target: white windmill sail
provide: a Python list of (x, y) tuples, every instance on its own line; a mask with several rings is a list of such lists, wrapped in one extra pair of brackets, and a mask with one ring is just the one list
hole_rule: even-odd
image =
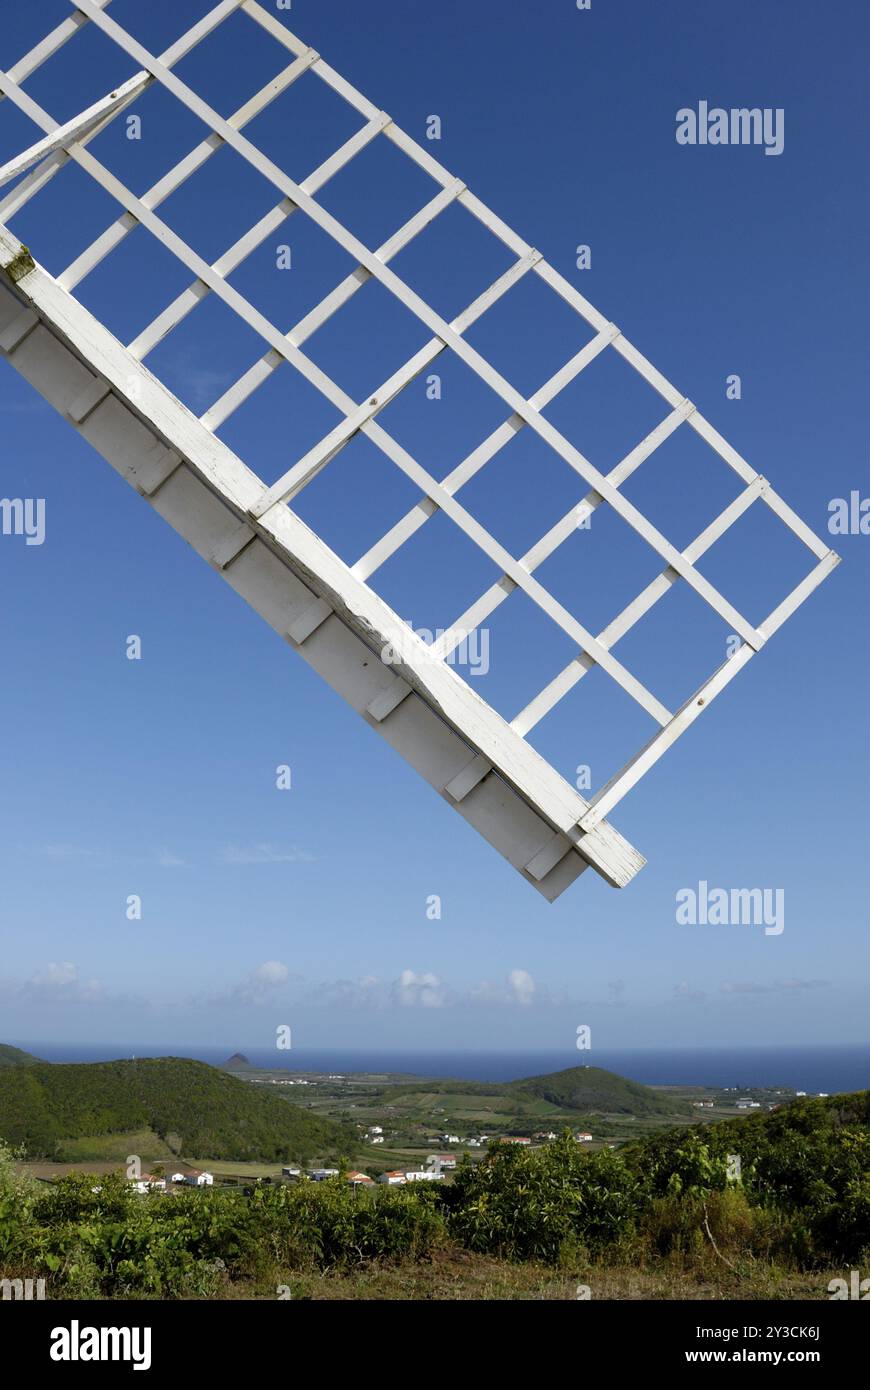
[[(312, 667), (547, 899), (553, 900), (589, 865), (615, 887), (627, 884), (645, 861), (605, 818), (838, 563), (838, 558), (680, 392), (536, 250), (256, 0), (224, 0), (157, 57), (109, 17), (109, 0), (76, 0), (71, 16), (0, 77), (0, 92), (33, 121), (42, 137), (0, 170), (0, 283), (0, 352)], [(532, 746), (527, 735), (596, 666), (652, 719), (656, 732), (622, 769), (586, 799)], [(501, 576), (431, 643), (414, 634), (368, 581), (437, 513), (445, 514)], [(503, 402), (504, 421), (445, 476), (435, 478), (379, 421), (382, 411), (443, 353), (455, 356)], [(360, 434), (376, 447), (419, 490), (419, 501), (350, 566), (292, 508), (296, 497)], [(602, 631), (589, 631), (535, 575), (592, 511), (610, 507), (658, 556), (661, 572)], [(575, 654), (511, 720), (478, 695), (450, 664), (451, 653), (517, 590), (568, 638)], [(460, 492), (522, 430), (530, 431), (577, 475), (577, 503), (520, 557), (512, 555), (462, 504)], [(618, 643), (677, 582), (689, 587), (729, 626), (741, 644), (678, 708), (669, 710), (617, 656)], [(529, 275), (549, 287), (593, 331), (590, 340), (528, 399), (468, 342), (467, 330)], [(617, 353), (665, 403), (661, 421), (605, 476), (542, 412), (602, 353)], [(675, 547), (621, 491), (622, 484), (679, 428), (692, 430), (730, 467), (742, 486), (736, 498), (687, 546)], [(364, 399), (352, 399), (304, 350), (304, 343), (371, 282), (378, 282), (432, 335), (424, 346)], [(345, 251), (356, 268), (290, 330), (272, 323), (228, 278), (292, 214), (302, 214)], [(753, 505), (769, 509), (809, 550), (813, 562), (804, 579), (760, 624), (752, 624), (696, 568), (701, 557)], [(339, 413), (340, 422), (269, 485), (224, 443), (216, 431), (282, 366), (300, 373)], [(262, 355), (203, 415), (194, 414), (145, 364), (146, 357), (210, 295), (219, 300), (262, 340)], [(390, 267), (396, 256), (454, 203), (478, 220), (511, 254), (511, 266), (449, 322)], [(223, 148), (229, 148), (274, 187), (278, 202), (215, 261), (206, 260), (162, 219), (157, 208)], [(74, 296), (77, 285), (119, 247), (133, 228), (143, 228), (188, 270), (191, 282), (126, 347)], [(432, 181), (433, 195), (383, 244), (373, 251), (317, 201), (318, 191), (374, 141), (388, 141)], [(211, 132), (140, 198), (87, 149), (101, 131), (155, 84)], [(324, 83), (360, 117), (360, 127), (303, 182), (296, 182), (245, 135), (245, 126), (300, 80)], [(118, 204), (118, 217), (56, 278), (6, 225), (68, 165), (75, 165)], [(173, 69), (231, 16), (242, 16), (273, 40), (285, 66), (235, 114), (225, 119)], [(27, 79), (90, 23), (129, 59), (131, 76), (103, 94), (95, 71), (93, 101), (80, 115), (60, 124), (26, 90)]]

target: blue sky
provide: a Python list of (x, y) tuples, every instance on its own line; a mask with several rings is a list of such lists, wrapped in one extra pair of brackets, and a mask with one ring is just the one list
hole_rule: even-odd
[[(4, 755), (0, 823), (0, 1038), (166, 1045), (265, 1046), (285, 1022), (301, 1047), (569, 1047), (581, 1022), (601, 1047), (865, 1041), (869, 955), (865, 882), (868, 535), (831, 537), (845, 562), (611, 817), (650, 862), (622, 893), (590, 873), (549, 906), (320, 682), (9, 367), (0, 372), (4, 496), (46, 498), (46, 543), (1, 536)], [(821, 8), (810, 0), (740, 6), (623, 0), (527, 5), (490, 0), (407, 7), (390, 0), (295, 0), (284, 21), (421, 142), (432, 113), (443, 121), (433, 154), (551, 261), (675, 383), (820, 534), (833, 498), (867, 494), (865, 86), (868, 16), (858, 1)], [(299, 497), (299, 513), (353, 562), (418, 498), (409, 482), (359, 438)], [(525, 431), (459, 498), (516, 555), (583, 495), (572, 472)], [(604, 507), (537, 576), (596, 632), (659, 570), (655, 555)], [(447, 627), (498, 574), (440, 515), (371, 582), (414, 627)], [(440, 402), (418, 381), (379, 418), (439, 478), (509, 413), (463, 365), (442, 355)], [(672, 709), (722, 661), (728, 628), (680, 584), (616, 653)], [(662, 401), (611, 351), (554, 403), (551, 418), (605, 472), (666, 414)], [(529, 276), (468, 334), (519, 389), (531, 394), (592, 332)], [(651, 734), (649, 719), (595, 670), (531, 738), (568, 779), (585, 763), (598, 786)], [(430, 335), (371, 283), (305, 349), (356, 399), (370, 393)], [(735, 476), (684, 426), (624, 489), (674, 542), (683, 545), (739, 491)], [(232, 276), (232, 283), (286, 330), (354, 267), (300, 213)], [(262, 352), (256, 336), (211, 296), (146, 361), (191, 408), (202, 413)], [(460, 208), (453, 208), (397, 258), (393, 267), (442, 312), (456, 314), (509, 265), (510, 255)], [(220, 432), (271, 483), (336, 423), (336, 411), (286, 366)], [(768, 512), (755, 507), (699, 568), (757, 623), (808, 569), (810, 556)], [(169, 224), (211, 260), (279, 199), (275, 191), (226, 149), (159, 210)], [(517, 594), (490, 621), (490, 674), (468, 681), (510, 718), (572, 656), (572, 644)], [(192, 278), (140, 228), (75, 293), (129, 342)], [(373, 248), (437, 191), (382, 138), (318, 196)], [(359, 128), (360, 119), (309, 74), (246, 131), (298, 180)], [(60, 273), (118, 213), (81, 171), (68, 168), (10, 224), (52, 273)], [(242, 14), (176, 71), (228, 115), (290, 60)], [(122, 118), (91, 149), (139, 195), (203, 136), (202, 126), (154, 87), (141, 100), (142, 140), (127, 140)], [(132, 74), (134, 64), (89, 25), (25, 87), (62, 121)], [(785, 931), (676, 924), (674, 895), (699, 883), (785, 890)], [(784, 110), (784, 149), (677, 145), (676, 112), (703, 102)], [(179, 6), (116, 0), (109, 10), (156, 53), (179, 35)], [(0, 65), (7, 69), (70, 9), (57, 0), (6, 17)], [(0, 162), (36, 140), (36, 128), (7, 101), (0, 103)], [(142, 895), (142, 922), (125, 920), (127, 895)], [(124, 658), (129, 633), (142, 636), (142, 661)], [(292, 766), (292, 791), (275, 789), (275, 768)], [(726, 377), (741, 375), (742, 399), (726, 400)], [(294, 268), (277, 270), (276, 246), (287, 243)], [(591, 269), (575, 267), (577, 245), (591, 246)], [(430, 894), (442, 898), (441, 921), (425, 916)]]

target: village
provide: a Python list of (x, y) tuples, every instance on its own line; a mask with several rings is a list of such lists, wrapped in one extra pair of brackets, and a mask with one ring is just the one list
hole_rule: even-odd
[[(372, 1174), (361, 1170), (319, 1166), (304, 1167), (296, 1164), (282, 1165), (280, 1179), (259, 1175), (248, 1180), (255, 1184), (276, 1181), (294, 1183), (305, 1181), (320, 1182), (341, 1177), (354, 1188), (382, 1185), (397, 1186), (411, 1183), (445, 1181), (456, 1169), (458, 1163), (471, 1147), (481, 1148), (491, 1143), (508, 1144), (531, 1148), (554, 1141), (559, 1137), (554, 1130), (536, 1132), (533, 1136), (507, 1135), (490, 1136), (486, 1134), (465, 1139), (453, 1134), (438, 1135), (438, 1142), (459, 1147), (462, 1152), (428, 1154), (425, 1167), (385, 1169)], [(152, 1192), (165, 1193), (192, 1187), (196, 1189), (212, 1188), (217, 1178), (212, 1172), (190, 1169), (185, 1172), (177, 1171), (167, 1177), (162, 1171), (130, 1177), (128, 1181), (135, 1192), (145, 1194)], [(364, 1141), (374, 1147), (384, 1143), (384, 1132), (381, 1126), (373, 1125), (364, 1136)], [(593, 1135), (585, 1130), (573, 1133), (574, 1142), (585, 1144), (593, 1142)], [(218, 1175), (218, 1185), (236, 1185), (236, 1178)]]

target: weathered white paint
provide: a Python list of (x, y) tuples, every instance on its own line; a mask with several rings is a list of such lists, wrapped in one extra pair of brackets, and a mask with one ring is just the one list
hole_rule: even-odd
[[(622, 885), (643, 862), (603, 818), (838, 563), (836, 556), (662, 374), (538, 252), (257, 0), (222, 0), (158, 59), (103, 13), (110, 0), (76, 0), (76, 12), (0, 78), (0, 87), (46, 134), (0, 171), (0, 182), (25, 174), (0, 203), (0, 220), (20, 209), (71, 157), (122, 205), (116, 219), (55, 281), (31, 261), (13, 236), (0, 227), (0, 259), (15, 287), (0, 296), (0, 350), (320, 673), (548, 898), (554, 898), (589, 862), (611, 882)], [(639, 753), (588, 803), (525, 743), (529, 730), (595, 665), (599, 665), (662, 726)], [(444, 511), (498, 567), (502, 575), (429, 647), (414, 636), (364, 582), (437, 511)], [(445, 664), (460, 636), (480, 625), (518, 587), (577, 642), (578, 654), (508, 725)], [(350, 569), (285, 506), (359, 431), (420, 487), (421, 499)], [(384, 407), (448, 347), (506, 402), (508, 418), (443, 479), (434, 478), (383, 429), (376, 417)], [(590, 633), (534, 579), (533, 572), (601, 502), (607, 502), (661, 557), (666, 567), (600, 634)], [(458, 490), (527, 426), (559, 454), (591, 490), (522, 557), (515, 560), (456, 500)], [(682, 578), (744, 639), (738, 652), (672, 715), (612, 654), (611, 649)], [(592, 339), (527, 401), (462, 336), (479, 316), (531, 271), (591, 326)], [(666, 401), (670, 412), (609, 474), (602, 475), (540, 412), (596, 357), (611, 345)], [(434, 333), (430, 341), (363, 402), (351, 400), (301, 349), (301, 345), (374, 277)], [(744, 490), (691, 544), (679, 552), (620, 492), (621, 484), (684, 422), (742, 479)], [(294, 366), (341, 411), (342, 422), (268, 488), (211, 433), (284, 362)], [(358, 262), (351, 274), (285, 334), (227, 283), (227, 277), (289, 217), (301, 209)], [(205, 297), (214, 292), (269, 345), (265, 355), (197, 421), (140, 363)], [(819, 563), (757, 628), (694, 567), (704, 553), (756, 500), (765, 504), (808, 547)], [(388, 267), (398, 252), (455, 201), (512, 251), (514, 264), (449, 324)], [(155, 208), (227, 143), (282, 193), (279, 202), (210, 266), (156, 215)], [(124, 350), (68, 293), (140, 224), (186, 265), (195, 278)], [(381, 134), (434, 180), (440, 191), (373, 253), (314, 200), (319, 188)], [(205, 123), (211, 133), (145, 194), (137, 198), (84, 147), (144, 89), (156, 80)], [(241, 134), (243, 128), (293, 82), (310, 71), (363, 117), (364, 126), (298, 185)], [(230, 15), (240, 10), (291, 53), (293, 61), (228, 119), (224, 119), (172, 72), (173, 66)], [(88, 21), (127, 52), (141, 71), (61, 127), (20, 86)], [(387, 645), (402, 657), (389, 667), (377, 655)]]
[[(457, 809), (521, 871), (561, 831), (573, 830), (589, 805), (442, 662), (433, 661), (424, 644), (290, 511), (251, 523), (246, 518), (263, 489), (260, 480), (37, 264), (2, 299), (0, 330), (27, 305), (42, 321), (8, 359), (65, 416), (99, 377), (111, 390), (77, 428), (210, 563), (234, 552), (222, 575), (285, 637), (300, 618), (308, 629), (299, 651), (361, 714), (395, 679), (395, 673), (377, 655), (388, 643), (402, 652), (402, 674), (416, 692), (381, 723), (368, 719), (441, 793), (479, 745), (498, 771)], [(576, 847), (540, 879), (525, 875), (548, 899), (558, 895), (589, 862), (616, 885), (629, 881), (643, 859), (608, 826), (577, 836)], [(0, 267), (20, 261), (22, 245), (5, 229), (0, 229)]]

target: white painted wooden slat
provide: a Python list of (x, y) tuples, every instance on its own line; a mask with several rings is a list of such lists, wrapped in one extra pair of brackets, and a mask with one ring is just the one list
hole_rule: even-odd
[(564, 836), (555, 834), (550, 841), (529, 860), (525, 866), (526, 871), (535, 879), (543, 879), (568, 854), (572, 851), (572, 843)]
[[(378, 113), (378, 108), (320, 58), (314, 68), (314, 72), (352, 107), (368, 119), (374, 118)], [(258, 23), (280, 43), (293, 52), (298, 53), (306, 46), (275, 17), (254, 0), (243, 0), (242, 10)]]
[(81, 424), (94, 409), (109, 395), (110, 391), (108, 384), (99, 378), (94, 378), (80, 394), (68, 409), (67, 414), (74, 423)]
[[(347, 567), (285, 507), (256, 525), (272, 552), (319, 590), (316, 596), (330, 603), (346, 626), (363, 638), (370, 651), (389, 645), (401, 653), (400, 671), (446, 724), (458, 730), (464, 743), (485, 752), (506, 782), (554, 828), (572, 832), (588, 804), (444, 664), (433, 660), (424, 646), (374, 593), (353, 579)], [(81, 391), (88, 374), (102, 376), (112, 387), (113, 396), (92, 414), (83, 430), (92, 437), (104, 429), (103, 418), (113, 405), (147, 419), (159, 438), (183, 463), (158, 494), (161, 499), (177, 496), (177, 475), (192, 468), (242, 521), (263, 487), (232, 453), (181, 406), (125, 349), (40, 268), (34, 265), (17, 285), (18, 298), (38, 311), (60, 343), (68, 343), (88, 361), (86, 373), (71, 358), (71, 381), (59, 392), (41, 379), (45, 354), (33, 356), (28, 367), (63, 408)], [(639, 867), (639, 857), (609, 831), (580, 836), (580, 852), (617, 883)], [(475, 804), (463, 805), (462, 814), (476, 817), (489, 836), (496, 834), (490, 816), (506, 814), (497, 785), (493, 792), (475, 791)], [(21, 256), (20, 242), (0, 230), (0, 266), (19, 263)], [(407, 700), (383, 725), (391, 740), (400, 739), (407, 726)], [(112, 449), (128, 453), (135, 448), (135, 434), (129, 427), (112, 429)], [(362, 663), (378, 688), (392, 680), (392, 675), (378, 659)], [(235, 577), (260, 547), (255, 540), (225, 573)], [(227, 524), (222, 521), (204, 548), (208, 559)], [(305, 644), (303, 651), (320, 640), (320, 629)], [(536, 852), (532, 842), (523, 864)], [(334, 620), (331, 616), (320, 628), (324, 632)], [(467, 758), (455, 762), (455, 773)]]
[(623, 335), (613, 342), (616, 349), (635, 369), (670, 405), (677, 406), (684, 395), (666, 379)]
[(792, 531), (812, 552), (819, 559), (825, 559), (830, 552), (826, 542), (817, 536), (811, 529), (771, 486), (766, 492), (763, 499), (765, 503)]
[[(64, 20), (10, 69), (9, 74), (13, 81), (19, 84), (23, 82), (41, 66), (58, 52), (88, 21), (87, 17), (77, 10), (73, 15)], [(111, 0), (96, 0), (101, 8), (105, 8)]]
[(36, 327), (39, 321), (38, 316), (27, 307), (19, 310), (9, 323), (0, 332), (0, 350), (9, 353), (14, 351)]
[(755, 653), (751, 646), (743, 644), (681, 708), (667, 725), (612, 779), (593, 798), (590, 811), (579, 821), (581, 829), (592, 829), (650, 769), (721, 691), (743, 668)]
[(252, 0), (242, 0), (241, 8), (244, 13), (253, 19), (274, 38), (291, 52), (300, 53), (307, 46), (289, 28), (261, 5)]
[(216, 569), (223, 571), (235, 560), (255, 537), (255, 531), (245, 522), (239, 522), (232, 525), (214, 548), (210, 556), (210, 562)]
[[(242, 319), (300, 371), (303, 376), (342, 411), (352, 408), (349, 397), (339, 390), (321, 369), (298, 349), (273, 325), (175, 233), (87, 151), (77, 146), (72, 146), (70, 154), (101, 186), (121, 203), (200, 279), (232, 308)], [(19, 107), (45, 128), (51, 128), (54, 122), (33, 99), (9, 82), (4, 74), (0, 72), (0, 85)]]
[[(17, 367), (90, 437), (101, 440), (110, 461), (177, 526), (178, 501), (184, 499), (186, 535), (202, 529), (186, 479), (204, 480), (228, 509), (200, 552), (254, 603), (266, 559), (292, 569), (294, 596), (286, 611), (268, 618), (546, 897), (555, 897), (589, 863), (613, 883), (627, 882), (640, 860), (603, 818), (838, 563), (834, 554), (658, 370), (574, 287), (464, 185), (255, 0), (225, 0), (158, 59), (100, 11), (109, 0), (76, 0), (78, 12), (0, 80), (0, 87), (47, 132), (45, 138), (5, 167), (8, 179), (27, 172), (0, 207), (19, 209), (71, 156), (125, 208), (118, 220), (64, 272), (71, 288), (140, 222), (191, 270), (196, 280), (130, 346), (144, 356), (209, 293), (216, 293), (270, 345), (265, 355), (203, 416), (195, 450), (185, 448), (193, 418), (152, 393), (153, 377), (119, 374), (119, 362), (91, 321), (79, 318), (40, 267), (26, 272), (17, 313), (0, 303), (0, 341)], [(586, 514), (605, 501), (667, 562), (664, 571), (595, 638), (532, 578), (532, 572), (577, 526), (576, 507), (516, 561), (454, 499), (458, 489), (524, 427), (531, 427), (591, 488), (580, 505)], [(414, 637), (396, 672), (366, 658), (409, 633), (362, 581), (441, 509), (504, 573), (430, 648)], [(594, 664), (600, 664), (663, 728), (588, 804), (531, 751), (523, 736)], [(422, 490), (420, 501), (349, 570), (284, 505), (360, 430)], [(508, 726), (446, 666), (444, 658), (518, 586), (583, 649)], [(439, 484), (380, 427), (378, 413), (447, 347), (503, 399), (513, 414)], [(663, 595), (681, 577), (744, 639), (744, 647), (673, 715), (613, 657), (610, 649)], [(469, 325), (530, 268), (593, 328), (595, 337), (528, 401), (462, 337)], [(604, 477), (540, 412), (593, 357), (610, 345), (673, 407), (668, 417)], [(430, 329), (434, 338), (364, 402), (354, 402), (298, 348), (373, 276)], [(685, 419), (743, 480), (747, 487), (691, 545), (679, 552), (619, 491), (620, 484)], [(210, 433), (285, 360), (295, 366), (344, 416), (339, 425), (269, 489), (258, 483)], [(356, 269), (288, 334), (283, 334), (228, 284), (225, 277), (295, 210), (302, 210), (358, 262)], [(759, 497), (818, 558), (817, 568), (755, 629), (694, 567), (701, 554)], [(398, 250), (454, 200), (514, 252), (516, 264), (449, 325), (386, 264)], [(282, 193), (282, 200), (210, 267), (153, 213), (153, 208), (226, 142)], [(380, 131), (440, 186), (439, 194), (374, 253), (313, 200), (318, 188)], [(139, 200), (82, 148), (139, 92), (156, 79), (211, 129), (211, 135)], [(299, 186), (240, 133), (241, 127), (303, 71), (310, 71), (366, 118), (367, 125)], [(238, 8), (294, 55), (294, 62), (227, 121), (170, 71), (177, 59)], [(16, 84), (90, 19), (144, 69), (128, 83), (61, 128)], [(173, 427), (142, 439), (143, 393), (151, 408)], [(27, 306), (37, 277), (41, 308), (49, 327), (37, 322)], [(459, 745), (429, 756), (447, 732)], [(78, 359), (64, 356), (71, 326)], [(409, 732), (426, 728), (418, 747)]]
[[(611, 326), (606, 318), (580, 294), (576, 287), (572, 285), (543, 258), (537, 268), (537, 275), (566, 302), (600, 333), (607, 332)], [(677, 392), (670, 404), (676, 404), (681, 394)]]
[[(80, 0), (90, 17), (193, 111), (217, 131), (262, 173), (284, 191), (347, 251), (352, 254), (465, 361), (474, 371), (526, 420), (528, 424), (595, 488), (634, 529), (667, 560), (706, 601), (748, 642), (758, 649), (763, 640), (755, 628), (701, 575), (697, 572), (643, 515), (607, 483), (606, 479), (475, 350), (409, 287), (301, 189), (164, 66), (106, 16), (99, 13), (89, 0)], [(614, 343), (624, 353), (627, 349), (622, 338)]]
[(377, 722), (381, 722), (394, 712), (402, 701), (412, 693), (410, 685), (401, 677), (397, 675), (391, 685), (381, 692), (367, 707), (367, 713)]
[(174, 476), (181, 466), (182, 461), (178, 453), (165, 447), (158, 439), (155, 446), (145, 457), (141, 465), (131, 470), (130, 480), (143, 496), (150, 499), (156, 496), (167, 482)]
[[(366, 267), (492, 388), (604, 498), (729, 624), (747, 642), (757, 650), (764, 641), (759, 633), (716, 588), (691, 566), (668, 540), (594, 468), (592, 464), (435, 311), (388, 267), (384, 266), (361, 242), (287, 176), (164, 65), (89, 0), (79, 1), (92, 20), (184, 103), (195, 114), (218, 133), (268, 179), (284, 192), (340, 245)], [(618, 350), (626, 354), (630, 348), (622, 338), (614, 340)], [(635, 699), (642, 687), (631, 678)], [(244, 317), (254, 327), (250, 307)], [(675, 392), (663, 379), (663, 391)], [(622, 672), (618, 678), (621, 684), (628, 673)], [(522, 242), (525, 254), (532, 249)], [(602, 317), (599, 329), (607, 324)], [(620, 663), (613, 663), (613, 674)]]
[[(428, 498), (423, 498), (354, 564), (353, 572), (361, 578), (368, 578), (438, 510), (437, 505)], [(452, 495), (483, 467), (525, 427), (525, 421), (515, 414), (494, 431), (443, 480), (442, 486)], [(612, 340), (619, 331), (611, 326), (608, 332), (597, 335), (529, 399), (536, 408), (542, 409), (590, 363)]]
[[(589, 651), (600, 665), (661, 724), (670, 718), (669, 712), (630, 672), (597, 643), (596, 639), (519, 566), (516, 561), (399, 446), (371, 421), (365, 430), (390, 457), (438, 502), (442, 509), (542, 607), (546, 613)], [(290, 345), (280, 332), (219, 277), (179, 238), (86, 151), (74, 149), (72, 154), (118, 201), (127, 202), (130, 210), (252, 326), (265, 337), (345, 413), (353, 408), (353, 403), (304, 355)], [(13, 87), (13, 98), (37, 121), (50, 126), (51, 120), (33, 100)], [(252, 516), (261, 519), (267, 515), (258, 505), (249, 509)], [(452, 337), (458, 336), (445, 325)]]
[(77, 140), (100, 123), (106, 117), (115, 114), (118, 108), (140, 94), (152, 79), (147, 73), (141, 72), (51, 132), (0, 168), (0, 186), (3, 186), (61, 148)]
[[(20, 180), (18, 184), (0, 200), (0, 222), (5, 223), (12, 219), (29, 200), (44, 187), (69, 158), (65, 150), (57, 151)], [(87, 143), (88, 138), (93, 138), (97, 132), (93, 130), (81, 143)], [(0, 100), (6, 100), (6, 93), (0, 88)]]
[(837, 566), (841, 561), (841, 557), (832, 550), (828, 550), (825, 555), (813, 569), (759, 626), (766, 637), (772, 636), (782, 625)]
[[(582, 829), (592, 829), (600, 817), (605, 817), (675, 741), (713, 701), (746, 664), (754, 653), (749, 645), (743, 644), (679, 710), (669, 725), (653, 738), (650, 743), (595, 795), (589, 812), (579, 821)], [(840, 557), (830, 549), (816, 567), (759, 626), (766, 636), (772, 635), (834, 569), (840, 561)]]
[[(536, 271), (549, 285), (600, 331), (605, 329), (606, 321), (592, 305), (548, 263), (541, 258)], [(466, 189), (460, 199), (467, 208), (520, 256), (529, 250), (525, 242)], [(621, 335), (616, 349), (672, 404), (676, 405), (681, 398), (680, 393)], [(388, 128), (390, 138), (432, 176), (447, 185), (453, 178), (432, 156), (392, 123)], [(279, 41), (300, 57), (310, 50), (254, 0), (248, 0), (242, 7)], [(318, 57), (315, 67), (321, 77), (357, 109), (373, 117), (377, 108)], [(818, 556), (825, 554), (823, 545), (772, 489), (767, 495), (767, 503)], [(698, 414), (692, 424), (720, 450), (748, 481), (753, 472), (741, 459), (742, 469), (734, 460), (740, 458)], [(717, 608), (749, 641), (756, 640), (743, 630), (732, 614)], [(696, 584), (699, 592), (710, 602), (712, 597)]]
[[(511, 725), (524, 736), (573, 688), (595, 664), (587, 654), (581, 652), (531, 701), (511, 721)], [(599, 633), (599, 640), (609, 648), (624, 636), (668, 591), (681, 577), (671, 568), (666, 568)], [(767, 488), (767, 480), (758, 475), (685, 550), (686, 557), (694, 564), (711, 546)]]
[[(777, 493), (769, 486), (764, 493), (764, 502), (820, 560), (828, 555), (828, 547)], [(749, 482), (755, 475), (754, 470), (742, 457), (703, 416), (698, 413), (692, 419), (691, 424), (699, 434), (744, 481)]]
[[(210, 286), (198, 278), (149, 323), (128, 346), (131, 352), (142, 361), (211, 291)], [(212, 265), (213, 271), (223, 279), (228, 276), (297, 210), (289, 198), (284, 198), (245, 233)], [(311, 193), (320, 188), (346, 163), (377, 135), (382, 127), (380, 121), (373, 121), (352, 137), (304, 181), (303, 187)], [(300, 345), (290, 333), (287, 340)], [(223, 144), (216, 135), (215, 140)]]
[(456, 802), (460, 802), (493, 770), (491, 762), (482, 754), (478, 754), (465, 765), (451, 780), (444, 788), (445, 792)]
[[(130, 213), (124, 213), (77, 257), (57, 278), (64, 288), (73, 289), (113, 250), (117, 247), (138, 223)], [(153, 211), (201, 168), (224, 143), (218, 135), (212, 134), (202, 141), (170, 170), (140, 198), (143, 204)], [(305, 55), (273, 79), (229, 118), (230, 124), (241, 129), (258, 115), (308, 69), (317, 56), (312, 49), (310, 57)]]
[[(262, 515), (273, 505), (292, 501), (299, 493), (341, 449), (434, 361), (446, 348), (441, 338), (434, 338), (422, 348), (337, 426), (268, 489), (255, 511), (255, 515)], [(532, 252), (518, 261), (504, 273), (459, 316), (451, 324), (456, 333), (463, 333), (494, 303), (533, 267), (539, 257), (538, 252)]]
[[(63, 167), (69, 157), (68, 149), (60, 149), (53, 152), (23, 179), (13, 192), (0, 202), (0, 222), (13, 215)], [(241, 0), (222, 0), (162, 54), (162, 63), (171, 68), (241, 6)], [(16, 86), (58, 50), (90, 18), (79, 11), (69, 22), (69, 30), (63, 23), (5, 75)], [(134, 100), (137, 91), (116, 105), (81, 135), (76, 143), (84, 145), (94, 138)], [(94, 0), (98, 8), (105, 8), (111, 0)], [(153, 82), (153, 75), (146, 73), (143, 88)], [(0, 101), (10, 93), (4, 87), (0, 92)]]
[[(599, 493), (591, 491), (522, 556), (519, 563), (532, 573), (555, 551), (603, 501)], [(439, 652), (446, 656), (465, 635), (480, 625), (513, 591), (516, 585), (506, 574), (457, 618), (438, 643)], [(690, 402), (683, 401), (607, 475), (610, 482), (617, 488), (690, 415), (694, 408)], [(589, 665), (596, 664), (591, 658)]]
[[(571, 614), (459, 504), (394, 440), (383, 431), (378, 423), (372, 420), (365, 428), (365, 432), (440, 508), (519, 587), (556, 623), (596, 659), (597, 663), (658, 722), (664, 725), (670, 718), (670, 712), (654, 695), (596, 640), (594, 636)], [(276, 504), (265, 516), (272, 517), (288, 509)]]
[(331, 605), (322, 599), (316, 599), (312, 602), (307, 602), (302, 610), (287, 627), (287, 635), (296, 645), (301, 645), (334, 613)]
[[(212, 430), (219, 428), (286, 359), (271, 349), (219, 398), (200, 418)], [(362, 287), (373, 277), (364, 267), (358, 267), (285, 335), (289, 343), (300, 346)], [(465, 185), (455, 180), (452, 188), (443, 190), (380, 247), (375, 254), (383, 261), (390, 259), (452, 202)], [(316, 191), (310, 187), (306, 191)]]

